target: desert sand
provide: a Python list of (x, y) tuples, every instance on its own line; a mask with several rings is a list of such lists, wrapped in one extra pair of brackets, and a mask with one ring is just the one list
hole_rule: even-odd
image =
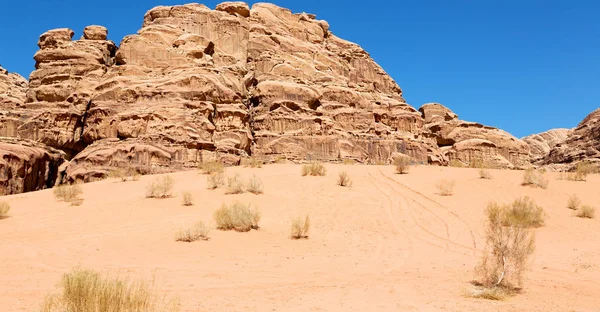
[[(159, 293), (178, 298), (183, 311), (600, 311), (600, 224), (598, 220), (577, 218), (566, 206), (569, 197), (575, 193), (586, 203), (600, 208), (600, 175), (589, 176), (587, 183), (557, 180), (558, 174), (549, 172), (550, 184), (546, 190), (520, 186), (523, 171), (491, 170), (493, 180), (480, 180), (476, 169), (416, 166), (406, 175), (395, 174), (393, 166), (327, 165), (326, 177), (301, 177), (299, 165), (275, 164), (259, 168), (227, 167), (226, 174), (239, 173), (245, 180), (255, 174), (264, 182), (265, 194), (224, 195), (224, 189), (206, 190), (206, 177), (193, 170), (170, 174), (175, 180), (174, 197), (167, 199), (145, 199), (145, 187), (155, 176), (143, 176), (139, 181), (125, 182), (113, 179), (82, 185), (84, 202), (80, 207), (56, 201), (51, 190), (1, 197), (12, 206), (9, 219), (0, 220), (0, 311), (37, 311), (46, 294), (56, 291), (61, 276), (76, 265), (133, 279), (153, 279)], [(484, 209), (489, 201), (507, 203), (523, 195), (531, 196), (547, 212), (546, 225), (536, 230), (536, 250), (523, 292), (502, 302), (469, 298), (475, 268), (485, 248), (483, 233)], [(213, 212), (222, 205), (237, 200), (254, 203), (261, 210), (260, 230), (246, 233), (225, 232), (214, 229)], [(174, 234), (182, 225), (190, 225), (201, 220), (212, 224), (211, 240), (186, 243), (175, 242)], [(312, 224), (307, 241), (289, 239), (291, 219), (309, 214)], [(454, 196), (443, 197), (437, 194), (436, 183), (443, 178), (456, 180)], [(354, 183), (350, 188), (336, 186), (336, 178), (340, 170), (347, 170)], [(181, 204), (181, 191), (191, 191), (196, 201), (194, 206), (186, 207)]]

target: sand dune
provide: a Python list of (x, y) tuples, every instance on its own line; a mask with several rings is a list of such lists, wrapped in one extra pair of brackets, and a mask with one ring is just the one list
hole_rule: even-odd
[[(493, 180), (480, 180), (476, 169), (448, 168), (425, 166), (413, 167), (408, 175), (396, 175), (392, 166), (326, 165), (328, 172), (326, 177), (301, 177), (299, 165), (269, 165), (260, 169), (226, 168), (227, 174), (238, 173), (246, 180), (254, 173), (265, 183), (265, 194), (225, 195), (222, 189), (211, 191), (206, 189), (206, 177), (194, 171), (171, 174), (175, 181), (175, 197), (161, 200), (144, 198), (146, 185), (155, 178), (146, 175), (138, 181), (124, 183), (113, 179), (82, 185), (84, 204), (76, 207), (55, 200), (51, 190), (4, 197), (11, 205), (11, 217), (0, 221), (0, 306), (2, 311), (36, 311), (47, 293), (56, 291), (61, 275), (76, 265), (126, 277), (153, 279), (159, 292), (179, 298), (182, 311), (573, 311), (600, 311), (600, 224), (598, 220), (576, 218), (566, 206), (569, 197), (575, 193), (585, 202), (600, 208), (600, 175), (589, 176), (587, 183), (557, 180), (557, 175), (550, 173), (550, 184), (547, 190), (520, 186), (523, 171), (492, 170)], [(483, 235), (484, 208), (489, 201), (507, 203), (523, 195), (531, 196), (547, 213), (546, 225), (538, 229), (535, 256), (523, 293), (502, 302), (468, 298), (475, 267), (485, 247)], [(211, 230), (210, 240), (191, 243), (177, 243), (173, 236), (180, 227), (202, 220), (215, 226), (211, 214), (223, 204), (237, 200), (254, 203), (262, 211), (261, 230), (244, 233)], [(308, 240), (289, 239), (291, 219), (309, 214), (312, 224)], [(436, 194), (436, 183), (443, 178), (456, 180), (454, 196), (443, 197)], [(338, 187), (335, 182), (340, 170), (347, 170), (354, 183), (351, 188)], [(190, 191), (195, 198), (196, 206), (186, 207), (181, 204), (181, 191)]]

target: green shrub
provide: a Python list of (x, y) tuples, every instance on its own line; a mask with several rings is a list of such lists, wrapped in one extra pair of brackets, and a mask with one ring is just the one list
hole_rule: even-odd
[(248, 204), (244, 204), (240, 202), (236, 202), (228, 206), (223, 203), (222, 207), (215, 211), (214, 216), (218, 229), (223, 230), (234, 230), (240, 232), (245, 232), (259, 228), (258, 223), (260, 220), (260, 212), (254, 207)]

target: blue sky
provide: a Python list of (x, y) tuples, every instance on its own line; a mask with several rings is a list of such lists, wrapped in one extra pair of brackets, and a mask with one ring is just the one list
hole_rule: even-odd
[[(475, 121), (504, 129), (519, 137), (557, 127), (574, 127), (589, 113), (600, 106), (600, 1), (512, 0), (408, 0), (404, 1), (290, 0), (276, 0), (272, 2), (297, 12), (310, 12), (329, 22), (332, 30), (337, 36), (360, 44), (401, 86), (406, 100), (416, 108), (427, 102), (440, 102), (454, 110), (464, 120)], [(153, 6), (181, 4), (185, 1), (159, 0), (114, 0), (92, 1), (70, 0), (43, 0), (13, 1), (7, 0), (2, 3), (0, 11), (0, 64), (10, 71), (15, 71), (27, 77), (34, 67), (33, 57), (39, 35), (51, 28), (68, 27), (74, 30), (78, 39), (85, 25), (98, 24), (109, 28), (109, 37), (117, 43), (126, 35), (134, 33), (140, 28), (145, 12)], [(212, 8), (221, 1), (203, 1)]]

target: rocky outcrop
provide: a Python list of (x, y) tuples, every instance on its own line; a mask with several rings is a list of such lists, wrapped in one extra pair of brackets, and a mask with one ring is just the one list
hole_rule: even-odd
[(419, 110), (423, 115), (424, 120), (426, 121), (425, 128), (441, 149), (444, 156), (451, 160), (456, 160), (468, 165), (476, 161), (482, 161), (488, 165), (499, 168), (522, 168), (530, 164), (529, 146), (523, 141), (502, 130), (477, 123), (459, 120), (457, 115), (439, 103), (429, 103), (422, 106)]
[(574, 129), (568, 134), (566, 139), (551, 149), (547, 156), (543, 159), (542, 163), (547, 165), (554, 164), (568, 164), (578, 162), (584, 160), (590, 160), (600, 162), (600, 108), (591, 113)]
[(0, 114), (5, 115), (8, 111), (20, 106), (24, 103), (25, 99), (25, 95), (27, 90), (28, 84), (27, 80), (21, 76), (15, 73), (10, 73), (6, 70), (0, 66)]
[(553, 129), (542, 133), (530, 135), (521, 139), (529, 145), (531, 157), (532, 157), (531, 162), (536, 163), (545, 158), (549, 153), (551, 149), (560, 144), (564, 142), (571, 131), (571, 129)]
[(8, 138), (0, 138), (0, 195), (6, 195), (39, 190), (53, 186), (59, 178), (59, 166), (64, 162), (64, 153), (59, 151), (45, 146), (39, 143), (27, 140)]

